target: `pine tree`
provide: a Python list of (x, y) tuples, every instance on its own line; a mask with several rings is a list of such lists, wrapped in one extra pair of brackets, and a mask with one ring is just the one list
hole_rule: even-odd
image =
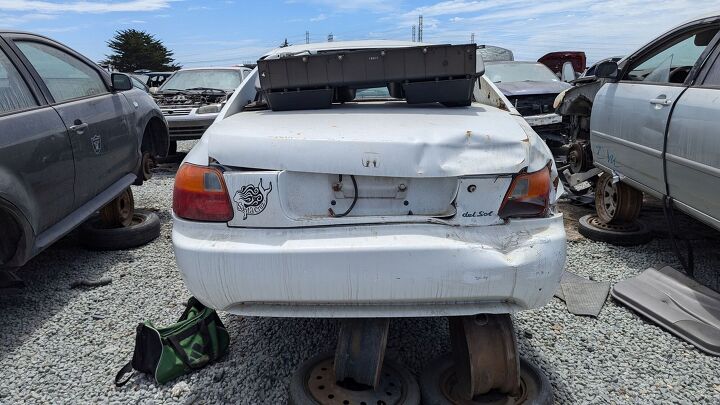
[(106, 60), (101, 63), (106, 64), (111, 64), (117, 70), (125, 72), (131, 72), (141, 69), (148, 69), (152, 71), (159, 71), (176, 70), (181, 67), (174, 64), (173, 53), (166, 48), (161, 41), (157, 39), (152, 35), (145, 32), (131, 29), (117, 31), (112, 39), (107, 42), (108, 47), (115, 52), (107, 56)]

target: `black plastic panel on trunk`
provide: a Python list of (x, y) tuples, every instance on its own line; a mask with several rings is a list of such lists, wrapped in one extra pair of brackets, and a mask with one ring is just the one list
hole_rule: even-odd
[(261, 87), (267, 97), (268, 103), (273, 110), (327, 108), (334, 102), (349, 101), (338, 94), (349, 94), (347, 90), (388, 87), (393, 97), (404, 98), (410, 103), (442, 102), (448, 105), (468, 105), (471, 100), (472, 88), (478, 76), (476, 69), (476, 44), (463, 45), (442, 45), (379, 49), (343, 50), (259, 60), (258, 65)]

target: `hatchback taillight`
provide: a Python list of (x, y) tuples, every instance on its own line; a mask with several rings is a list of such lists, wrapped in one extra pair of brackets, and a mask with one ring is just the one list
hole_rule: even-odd
[(548, 210), (551, 187), (550, 172), (550, 168), (546, 167), (538, 171), (531, 173), (519, 173), (513, 180), (506, 194), (498, 214), (502, 219), (513, 217), (538, 217), (546, 215)]
[(228, 192), (221, 171), (216, 168), (185, 163), (181, 165), (176, 175), (173, 196), (173, 211), (178, 217), (190, 220), (213, 222), (227, 222), (233, 218), (233, 211)]

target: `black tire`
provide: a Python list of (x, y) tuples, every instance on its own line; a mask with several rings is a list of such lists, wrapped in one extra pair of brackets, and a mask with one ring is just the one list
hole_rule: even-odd
[[(288, 392), (289, 396), (288, 405), (317, 405), (322, 404), (315, 400), (309, 391), (306, 383), (309, 379), (311, 373), (316, 364), (329, 358), (334, 358), (335, 352), (328, 352), (319, 354), (304, 362), (296, 369), (291, 379)], [(401, 402), (397, 403), (399, 405), (416, 405), (420, 404), (420, 390), (417, 382), (413, 375), (404, 367), (386, 358), (383, 363), (383, 368), (388, 366), (397, 371), (403, 381), (406, 388)]]
[(108, 228), (104, 225), (100, 217), (96, 215), (87, 220), (80, 228), (80, 238), (83, 245), (88, 248), (95, 250), (122, 250), (140, 246), (148, 243), (157, 238), (160, 234), (160, 230), (161, 224), (158, 216), (153, 212), (142, 210), (135, 210), (132, 225), (125, 227)]
[(169, 157), (177, 154), (177, 145), (178, 147), (177, 141), (173, 140), (172, 139), (169, 143), (169, 145), (168, 152), (166, 157)]
[[(421, 392), (423, 405), (454, 405), (455, 403), (444, 394), (441, 385), (448, 377), (454, 362), (449, 353), (429, 363), (420, 377)], [(553, 403), (553, 390), (550, 381), (538, 367), (520, 357), (520, 375), (527, 398), (518, 402), (510, 402), (520, 405), (545, 405)], [(490, 394), (486, 402), (481, 399), (471, 402), (479, 404), (488, 403), (500, 403), (503, 396), (498, 394)]]
[(637, 221), (631, 223), (621, 224), (605, 224), (595, 215), (589, 214), (580, 218), (578, 224), (578, 230), (580, 234), (591, 240), (607, 243), (620, 246), (634, 246), (648, 243), (653, 239), (653, 235), (649, 228), (641, 222)]

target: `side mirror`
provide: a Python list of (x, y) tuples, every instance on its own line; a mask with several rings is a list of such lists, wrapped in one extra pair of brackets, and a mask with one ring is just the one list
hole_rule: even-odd
[(618, 78), (619, 69), (617, 63), (612, 61), (606, 61), (597, 65), (595, 71), (595, 75), (597, 78), (601, 78), (615, 80)]
[(561, 76), (561, 80), (564, 82), (569, 82), (575, 79), (575, 71), (572, 62), (568, 61), (566, 61), (562, 66)]
[(124, 91), (131, 90), (133, 87), (130, 77), (125, 74), (119, 73), (111, 73), (111, 79), (113, 91)]

